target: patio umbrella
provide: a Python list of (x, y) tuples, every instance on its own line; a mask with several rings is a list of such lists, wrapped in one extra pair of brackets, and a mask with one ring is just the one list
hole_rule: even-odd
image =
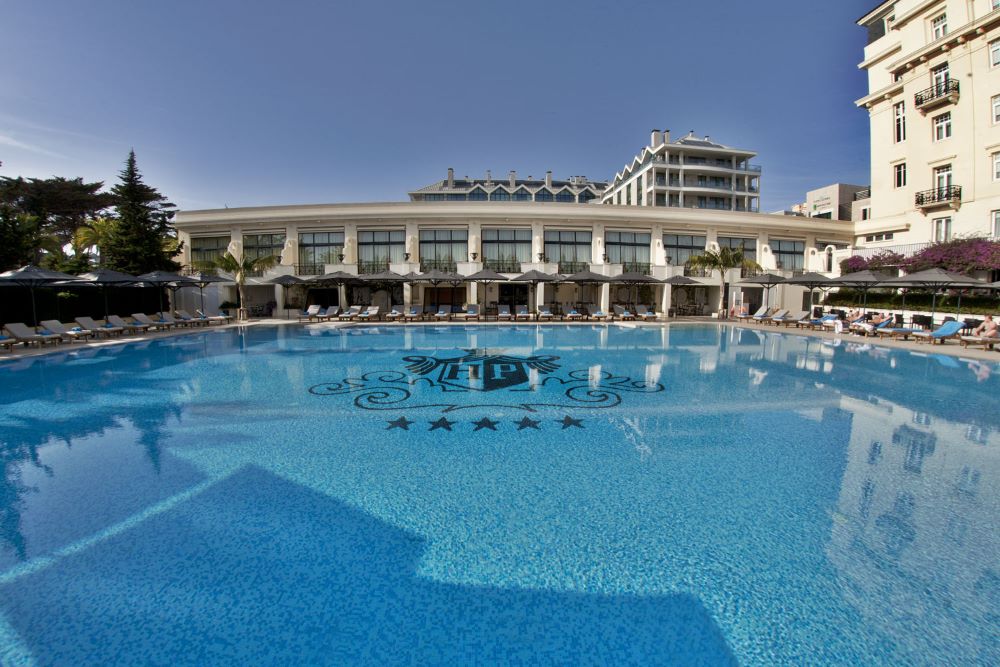
[(785, 283), (785, 278), (776, 274), (768, 273), (765, 273), (746, 278), (738, 282), (742, 284), (758, 285), (765, 289), (764, 298), (764, 307), (767, 307), (769, 299), (769, 291), (774, 285)]
[(885, 274), (876, 273), (870, 270), (860, 271), (861, 272), (850, 273), (831, 280), (831, 286), (845, 286), (860, 289), (863, 293), (863, 308), (866, 312), (867, 306), (867, 292), (873, 287), (892, 279), (892, 277)]
[[(483, 269), (483, 270), (469, 275), (465, 277), (466, 281), (480, 283), (486, 285), (497, 282), (504, 282), (508, 279), (501, 274), (489, 269)], [(484, 294), (485, 299), (485, 290), (483, 290)]]
[[(293, 275), (281, 275), (267, 281), (268, 283), (282, 286), (284, 290), (292, 286), (297, 285), (304, 284), (306, 281)], [(288, 317), (287, 299), (282, 299), (285, 304), (286, 318)], [(202, 309), (204, 313), (203, 296), (202, 298)]]
[(622, 284), (633, 287), (634, 293), (632, 306), (634, 307), (637, 300), (638, 284), (657, 284), (661, 282), (660, 280), (639, 272), (626, 272), (611, 278), (610, 282)]
[(956, 314), (956, 319), (960, 313), (961, 297), (962, 291), (969, 289), (988, 287), (987, 283), (970, 277), (966, 275), (947, 271), (940, 268), (933, 268), (884, 281), (885, 286), (912, 287), (920, 287), (932, 290), (932, 325), (936, 310), (936, 296), (939, 290), (952, 288), (959, 290), (959, 295)]
[[(702, 284), (689, 277), (681, 275), (677, 275), (662, 281), (663, 284), (670, 285), (673, 287), (686, 288), (693, 285)], [(669, 316), (670, 309), (672, 306), (672, 293), (671, 291), (670, 301), (667, 305), (667, 313)]]
[(19, 286), (28, 288), (30, 292), (32, 305), (33, 327), (38, 324), (34, 290), (38, 287), (42, 287), (56, 282), (67, 281), (73, 282), (77, 281), (76, 277), (68, 274), (39, 267), (30, 264), (20, 268), (0, 273), (0, 281)]
[(533, 296), (533, 299), (536, 310), (538, 306), (537, 301), (537, 285), (540, 283), (558, 282), (561, 278), (555, 275), (549, 274), (536, 270), (531, 270), (509, 280), (512, 282), (526, 282), (531, 284)]
[[(174, 273), (163, 271), (153, 271), (136, 277), (137, 281), (161, 288), (167, 286), (174, 285), (177, 289), (186, 285), (194, 286), (195, 282), (193, 279)], [(162, 293), (162, 289), (158, 291), (160, 312), (163, 312)]]
[[(334, 272), (309, 278), (304, 282), (309, 286), (315, 285), (324, 286), (333, 286), (339, 289), (342, 285), (353, 283), (359, 281), (359, 276), (341, 271)], [(340, 307), (344, 307), (343, 303)]]
[[(200, 294), (200, 301), (201, 311), (205, 313), (204, 296), (203, 290), (208, 284), (219, 283), (229, 283), (233, 281), (214, 274), (199, 271), (188, 276), (193, 281), (191, 286), (198, 286)], [(285, 277), (293, 277), (291, 276), (282, 276)]]
[(103, 293), (105, 310), (105, 322), (109, 315), (107, 291), (107, 287), (134, 285), (140, 281), (137, 276), (104, 268), (99, 268), (92, 271), (80, 274), (76, 277), (78, 281), (99, 287)]
[(812, 313), (814, 302), (813, 297), (813, 293), (816, 288), (830, 288), (831, 278), (815, 272), (810, 272), (801, 275), (786, 279), (784, 283), (803, 286), (809, 288), (810, 300), (810, 314)]

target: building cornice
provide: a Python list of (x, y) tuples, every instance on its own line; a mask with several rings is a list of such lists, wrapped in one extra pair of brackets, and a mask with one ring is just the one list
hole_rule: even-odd
[(588, 204), (517, 202), (391, 202), (274, 206), (181, 211), (174, 217), (174, 228), (187, 233), (197, 233), (235, 226), (272, 226), (292, 223), (306, 225), (355, 223), (396, 225), (408, 221), (434, 221), (443, 224), (461, 224), (473, 219), (482, 224), (529, 224), (534, 221), (556, 224), (597, 224), (626, 226), (669, 226), (679, 229), (709, 227), (734, 230), (750, 228), (763, 232), (796, 234), (801, 236), (821, 233), (825, 238), (849, 240), (854, 236), (853, 223), (844, 221), (822, 224), (817, 219), (773, 214), (660, 207), (646, 207)]
[(902, 46), (901, 42), (896, 42), (874, 55), (858, 64), (858, 69), (867, 69), (876, 63), (886, 58), (896, 52), (901, 50)]
[(904, 69), (911, 69), (942, 53), (945, 53), (962, 44), (983, 34), (987, 31), (1000, 25), (1000, 10), (995, 10), (978, 19), (962, 26), (945, 36), (891, 63), (887, 68), (891, 73)]
[(943, 10), (946, 0), (926, 0), (923, 2), (919, 3), (909, 11), (901, 15), (897, 15), (890, 25), (890, 30), (898, 30), (903, 25), (936, 5), (940, 5)]

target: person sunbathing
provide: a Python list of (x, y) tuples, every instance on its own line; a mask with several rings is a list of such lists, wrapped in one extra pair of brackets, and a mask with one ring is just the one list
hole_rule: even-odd
[(877, 313), (867, 322), (858, 323), (857, 328), (869, 333), (873, 332), (876, 327), (892, 317), (889, 315), (884, 315), (880, 313)]
[(987, 315), (982, 323), (972, 331), (972, 335), (987, 338), (991, 338), (1000, 336), (1000, 331), (997, 324), (990, 315)]

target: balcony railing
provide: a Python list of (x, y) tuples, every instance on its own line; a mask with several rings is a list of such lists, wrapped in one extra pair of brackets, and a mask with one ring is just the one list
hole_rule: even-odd
[(647, 262), (623, 262), (623, 273), (627, 273), (634, 272), (644, 274), (649, 274), (651, 270), (651, 263)]
[(930, 241), (922, 243), (904, 244), (863, 248), (854, 250), (852, 254), (866, 259), (889, 252), (903, 256), (905, 258), (915, 255), (931, 245)]
[(299, 264), (295, 265), (295, 271), (296, 275), (307, 275), (311, 276), (316, 275), (323, 275), (325, 272), (325, 264), (320, 264), (313, 263), (309, 264)]
[(558, 272), (561, 274), (571, 274), (587, 270), (589, 267), (587, 262), (575, 261), (560, 261), (558, 264)]
[(955, 103), (959, 97), (959, 81), (955, 79), (948, 79), (942, 82), (937, 83), (925, 90), (915, 93), (914, 100), (916, 109), (923, 109), (948, 102)]
[(951, 205), (957, 202), (961, 201), (961, 194), (962, 190), (961, 186), (954, 185), (946, 187), (936, 188), (915, 193), (915, 205), (920, 208), (926, 208), (945, 205)]
[(713, 270), (708, 268), (685, 265), (684, 268), (684, 275), (688, 277), (701, 277), (705, 278), (712, 277)]
[(520, 261), (507, 259), (484, 259), (484, 268), (495, 271), (499, 273), (522, 273)]
[(421, 260), (420, 265), (421, 272), (426, 272), (432, 270), (455, 273), (457, 270), (457, 263), (455, 260), (447, 259), (429, 259), (427, 260)]
[(376, 260), (374, 261), (362, 261), (358, 263), (358, 273), (363, 275), (368, 274), (374, 274), (389, 270), (389, 260)]

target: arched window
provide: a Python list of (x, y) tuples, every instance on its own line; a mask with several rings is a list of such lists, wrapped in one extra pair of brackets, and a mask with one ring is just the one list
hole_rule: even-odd
[(468, 197), (468, 201), (486, 201), (488, 197), (486, 192), (482, 189), (478, 187), (469, 192)]
[(540, 202), (552, 202), (554, 198), (552, 192), (544, 188), (542, 188), (535, 193), (535, 201)]

